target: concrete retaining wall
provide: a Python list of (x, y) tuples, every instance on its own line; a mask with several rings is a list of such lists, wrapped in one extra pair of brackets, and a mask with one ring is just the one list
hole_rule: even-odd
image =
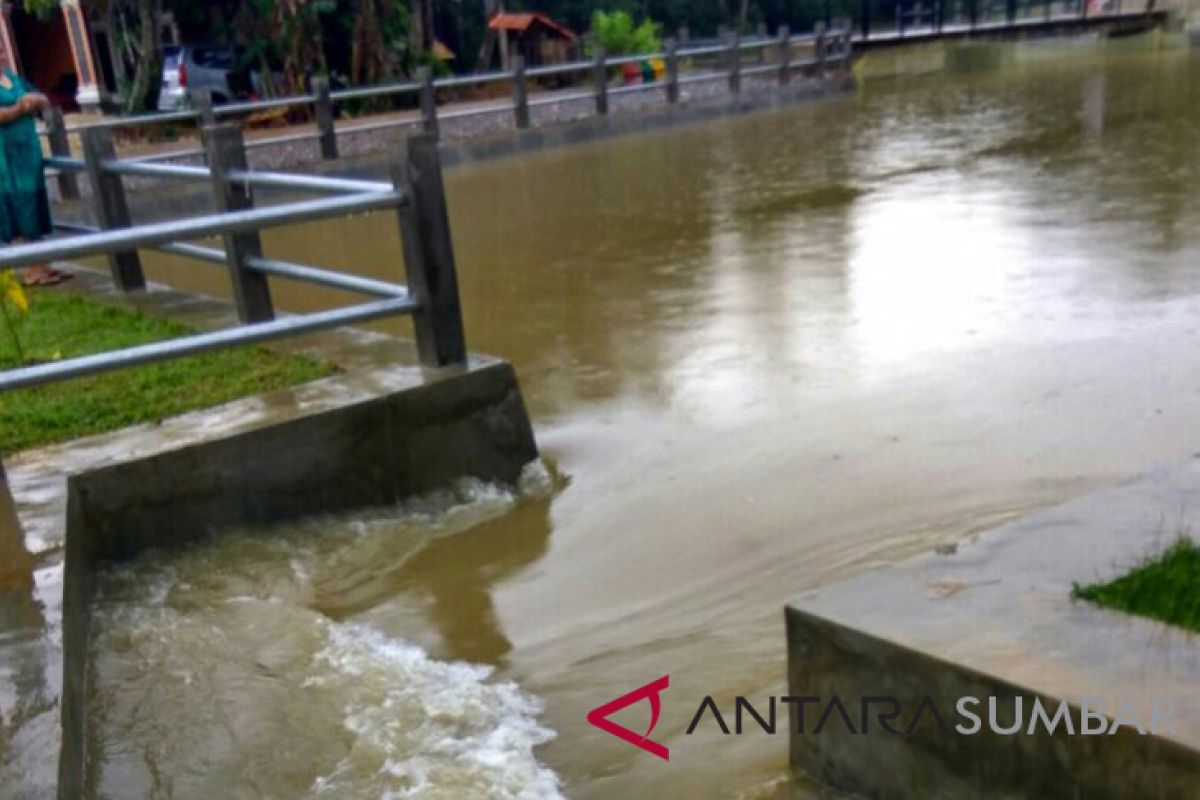
[[(740, 95), (702, 96), (673, 105), (665, 104), (548, 124), (525, 130), (507, 130), (458, 140), (443, 140), (439, 148), (443, 165), (449, 167), (667, 128), (784, 105), (796, 104), (843, 94), (854, 87), (853, 77), (835, 74), (824, 80), (806, 78), (797, 72), (788, 86), (780, 87), (775, 77), (747, 76)], [(173, 183), (165, 190), (163, 182), (146, 179), (127, 179), (128, 200), (134, 221), (144, 223), (214, 212), (212, 190), (203, 184)], [(391, 181), (391, 163), (397, 144), (406, 132), (397, 129), (382, 140), (375, 152), (331, 161), (311, 161), (300, 165), (306, 173)], [(56, 214), (66, 221), (96, 225), (90, 200), (56, 204)], [(511, 112), (496, 112), (508, 126)], [(286, 199), (288, 194), (274, 191), (271, 198)]]
[[(1037, 798), (1041, 800), (1182, 800), (1197, 797), (1200, 781), (1200, 636), (1153, 621), (1106, 609), (1072, 597), (1073, 585), (1112, 580), (1168, 548), (1182, 531), (1195, 531), (1200, 520), (1200, 459), (1196, 459), (1028, 517), (934, 553), (866, 573), (847, 582), (806, 593), (787, 607), (790, 696), (840, 697), (856, 730), (852, 735), (836, 714), (818, 734), (811, 718), (802, 734), (793, 716), (789, 751), (793, 767), (827, 784), (876, 800), (970, 800), (974, 798)], [(862, 732), (863, 698), (896, 698), (903, 712), (894, 726), (905, 732), (927, 697), (944, 717), (944, 729), (926, 715), (906, 736), (887, 733), (878, 723), (879, 700), (868, 715), (869, 730)], [(1031, 706), (1037, 700), (1053, 716), (1064, 699), (1070, 706), (1074, 735), (1060, 722), (1050, 734), (1041, 723), (1030, 733)], [(1102, 699), (1109, 733), (1080, 735), (1081, 706), (1086, 700), (1095, 712)], [(1020, 733), (1000, 734), (990, 729), (987, 716), (988, 697), (996, 697), (998, 725), (1004, 730), (1014, 722), (1016, 698), (1022, 699), (1023, 725)], [(962, 697), (979, 698), (980, 732), (969, 734), (955, 729), (972, 723), (955, 708)], [(1170, 725), (1152, 730), (1155, 703), (1171, 704)], [(1122, 711), (1124, 704), (1148, 731), (1141, 735)], [(1111, 733), (1114, 719), (1125, 723)]]
[(63, 633), (64, 679), (62, 698), (63, 743), (60, 760), (59, 797), (63, 800), (89, 796), (87, 697), (88, 631), (96, 568), (106, 561), (127, 559), (150, 547), (176, 547), (230, 526), (273, 524), (308, 516), (390, 505), (468, 475), (496, 483), (515, 483), (523, 467), (539, 455), (512, 367), (498, 361), (474, 361), (469, 369), (434, 375), (409, 388), (315, 413), (300, 413), (285, 421), (69, 476)]

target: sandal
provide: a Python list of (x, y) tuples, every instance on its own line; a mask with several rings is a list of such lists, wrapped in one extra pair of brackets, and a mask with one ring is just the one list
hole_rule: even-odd
[(74, 278), (73, 274), (47, 266), (32, 268), (26, 271), (23, 282), (27, 286), (52, 286)]

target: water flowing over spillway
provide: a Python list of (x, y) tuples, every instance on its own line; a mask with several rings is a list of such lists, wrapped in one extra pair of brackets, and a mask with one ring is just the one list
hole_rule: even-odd
[(321, 607), (328, 597), (369, 596), (371, 583), (388, 580), (435, 537), (453, 535), (549, 490), (548, 478), (537, 464), (528, 470), (524, 496), (471, 481), (368, 520), (324, 521), (266, 533), (230, 534), (181, 554), (156, 554), (106, 574), (98, 602), (95, 673), (104, 690), (91, 711), (101, 753), (101, 796), (239, 797), (284, 794), (289, 797), (433, 797), (561, 798), (558, 776), (537, 761), (532, 749), (554, 737), (538, 720), (542, 704), (510, 682), (490, 680), (492, 667), (435, 661), (417, 646), (362, 625), (331, 618)]

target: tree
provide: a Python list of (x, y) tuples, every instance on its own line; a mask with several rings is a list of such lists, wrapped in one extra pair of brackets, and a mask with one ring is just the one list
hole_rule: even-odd
[(125, 100), (125, 112), (131, 113), (150, 109), (156, 107), (161, 81), (163, 56), (162, 51), (162, 24), (163, 0), (133, 0), (133, 16), (137, 34), (131, 37), (133, 44), (135, 70)]
[(593, 13), (591, 23), (592, 33), (595, 43), (603, 47), (607, 53), (615, 55), (649, 53), (658, 51), (661, 47), (660, 31), (662, 26), (648, 19), (635, 25), (633, 18), (628, 12), (622, 11), (606, 12), (598, 10)]
[(356, 0), (353, 17), (350, 79), (353, 84), (370, 84), (400, 73), (410, 66), (410, 50), (405, 45), (410, 21), (408, 9), (403, 3), (392, 0)]

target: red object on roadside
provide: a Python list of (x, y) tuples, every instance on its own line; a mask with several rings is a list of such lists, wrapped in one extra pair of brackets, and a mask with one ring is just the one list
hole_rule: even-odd
[(623, 83), (627, 85), (637, 84), (642, 82), (642, 70), (636, 63), (624, 63), (621, 68)]
[(187, 75), (186, 60), (181, 53), (178, 73), (179, 84), (181, 88), (187, 88)]

